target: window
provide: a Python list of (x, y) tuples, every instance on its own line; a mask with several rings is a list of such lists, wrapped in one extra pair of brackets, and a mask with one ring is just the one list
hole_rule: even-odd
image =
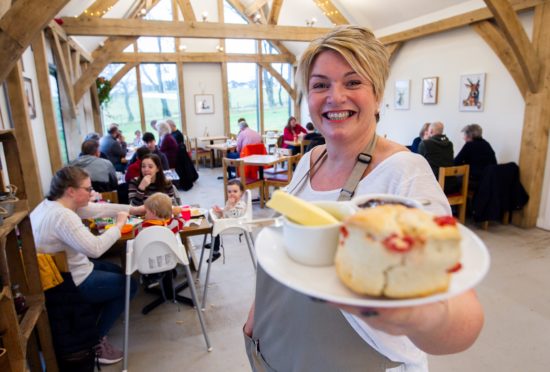
[[(136, 130), (141, 130), (141, 121), (138, 98), (136, 73), (134, 68), (127, 73), (112, 89), (110, 93), (110, 100), (102, 105), (102, 111), (103, 121), (106, 131), (111, 123), (115, 123), (119, 124), (121, 130), (126, 138), (130, 139)], [(106, 70), (111, 69), (106, 67)]]
[(181, 116), (179, 104), (179, 96), (176, 64), (141, 64), (140, 68), (144, 110), (145, 114), (145, 122), (148, 123), (153, 120), (172, 118), (178, 127), (182, 127), (178, 124), (181, 120)]
[[(139, 52), (175, 52), (175, 38), (171, 37), (140, 37), (137, 43)], [(173, 21), (172, 3), (171, 0), (162, 0), (145, 15), (144, 19), (149, 20), (156, 20)]]
[(257, 68), (257, 64), (253, 63), (227, 63), (227, 70), (229, 99), (230, 129), (230, 133), (238, 133), (239, 129), (236, 121), (241, 117), (245, 118), (249, 126), (255, 130), (259, 130), (258, 91)]
[[(288, 93), (275, 77), (274, 77), (265, 69), (263, 69), (263, 97), (264, 119), (264, 130), (277, 130), (282, 131), (292, 111), (292, 100)], [(291, 85), (291, 72), (292, 66), (289, 64), (274, 63), (270, 65)]]
[(55, 114), (59, 142), (62, 160), (65, 165), (69, 160), (65, 133), (64, 126), (61, 109), (61, 105), (58, 82), (56, 68), (50, 64), (49, 69), (49, 84), (52, 96)]

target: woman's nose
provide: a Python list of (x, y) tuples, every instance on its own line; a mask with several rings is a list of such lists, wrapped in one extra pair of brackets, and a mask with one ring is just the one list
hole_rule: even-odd
[(339, 104), (345, 102), (347, 98), (347, 94), (345, 90), (341, 85), (337, 84), (333, 84), (330, 89), (329, 92), (328, 100), (330, 103)]

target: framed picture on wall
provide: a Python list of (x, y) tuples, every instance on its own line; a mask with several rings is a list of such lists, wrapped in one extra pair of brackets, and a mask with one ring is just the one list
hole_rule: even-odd
[(400, 110), (407, 110), (411, 107), (409, 106), (410, 96), (410, 80), (395, 80), (395, 85), (394, 108)]
[(437, 104), (438, 94), (438, 77), (428, 77), (423, 79), (422, 90), (422, 104)]
[(201, 94), (199, 95), (194, 95), (195, 103), (195, 113), (198, 114), (213, 114), (214, 112), (214, 95), (212, 94)]
[(26, 100), (27, 101), (28, 111), (31, 119), (37, 118), (36, 117), (36, 107), (35, 103), (33, 90), (32, 85), (32, 81), (30, 78), (24, 77), (24, 88)]
[(460, 85), (459, 108), (460, 111), (468, 111), (479, 112), (483, 111), (484, 107), (485, 78), (485, 73), (476, 74), (462, 75), (460, 78)]

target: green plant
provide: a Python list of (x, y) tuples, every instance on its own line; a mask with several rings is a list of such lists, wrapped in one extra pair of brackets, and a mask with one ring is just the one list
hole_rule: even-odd
[(102, 104), (105, 103), (109, 102), (110, 98), (111, 84), (110, 80), (106, 79), (103, 77), (98, 77), (96, 80), (96, 84), (97, 88), (99, 101), (100, 105), (104, 105)]

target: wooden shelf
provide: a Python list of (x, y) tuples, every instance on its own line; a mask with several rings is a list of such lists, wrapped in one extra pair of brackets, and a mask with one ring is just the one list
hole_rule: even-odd
[(16, 226), (28, 215), (28, 205), (26, 200), (19, 200), (16, 204), (14, 213), (9, 217), (4, 219), (3, 223), (0, 227), (0, 238), (4, 237), (12, 231), (13, 231)]

